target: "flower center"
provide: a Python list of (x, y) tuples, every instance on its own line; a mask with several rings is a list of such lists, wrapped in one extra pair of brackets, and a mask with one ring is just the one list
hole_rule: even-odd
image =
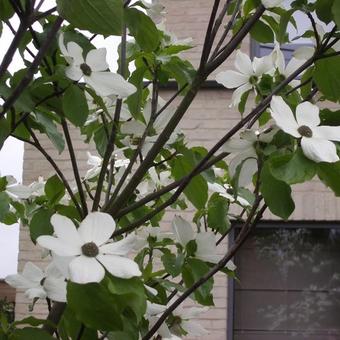
[(258, 77), (256, 76), (251, 76), (249, 80), (249, 83), (252, 85), (256, 85), (258, 80)]
[(88, 257), (96, 257), (99, 253), (99, 249), (97, 245), (93, 242), (88, 242), (90, 243), (85, 243), (81, 248), (83, 255), (84, 255)]
[(91, 75), (92, 71), (90, 67), (90, 66), (85, 63), (82, 63), (80, 66), (80, 68), (84, 75), (89, 76)]
[(232, 188), (228, 188), (226, 191), (228, 194), (233, 195), (234, 193)]
[(299, 132), (301, 136), (305, 137), (310, 138), (313, 136), (313, 132), (312, 131), (308, 126), (303, 125), (298, 128), (298, 132)]

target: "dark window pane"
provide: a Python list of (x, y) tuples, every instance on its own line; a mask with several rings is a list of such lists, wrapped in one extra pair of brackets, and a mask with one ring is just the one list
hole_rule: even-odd
[(237, 272), (240, 281), (235, 283), (234, 318), (234, 340), (286, 340), (290, 339), (325, 340), (340, 340), (340, 234), (338, 229), (264, 228), (259, 228), (250, 237), (235, 258), (235, 263), (238, 267)]

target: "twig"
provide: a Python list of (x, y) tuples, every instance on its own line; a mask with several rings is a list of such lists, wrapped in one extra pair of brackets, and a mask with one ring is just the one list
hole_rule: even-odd
[(26, 74), (17, 86), (12, 93), (5, 101), (2, 107), (2, 111), (0, 113), (0, 119), (4, 117), (6, 113), (13, 105), (18, 99), (21, 95), (26, 87), (29, 85), (33, 78), (33, 77), (37, 70), (47, 51), (53, 42), (53, 38), (57, 33), (63, 21), (59, 16), (54, 23), (38, 53), (33, 61), (31, 65), (28, 69)]
[(87, 204), (81, 179), (75, 154), (71, 137), (69, 132), (68, 125), (65, 119), (62, 116), (61, 123), (65, 138), (67, 144), (70, 157), (74, 175), (76, 182), (81, 202), (82, 206), (82, 217), (84, 217), (88, 214)]
[[(206, 274), (197, 281), (169, 306), (149, 331), (141, 340), (149, 340), (156, 333), (159, 328), (171, 313), (197, 289), (206, 282), (227, 264), (232, 258), (238, 250), (243, 244), (249, 235), (252, 230), (256, 225), (261, 218), (266, 208), (266, 205), (263, 206), (257, 214), (256, 214), (257, 208), (259, 204), (259, 199), (254, 205), (250, 214), (249, 215), (247, 220), (244, 224), (238, 237), (234, 245), (230, 249), (226, 255)], [(256, 215), (254, 220), (252, 219)]]
[[(30, 133), (33, 139), (34, 143), (26, 140), (24, 140), (25, 142), (30, 144), (34, 146), (38, 151), (40, 151), (45, 158), (51, 165), (54, 169), (62, 181), (74, 204), (80, 215), (81, 217), (82, 215), (82, 210), (65, 176), (51, 156), (47, 153), (40, 143), (38, 139), (32, 129), (26, 124), (25, 125), (27, 129)], [(17, 138), (16, 136), (13, 137)]]

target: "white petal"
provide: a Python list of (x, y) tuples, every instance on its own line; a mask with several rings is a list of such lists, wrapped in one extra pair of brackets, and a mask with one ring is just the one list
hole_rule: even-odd
[(80, 236), (85, 243), (90, 242), (94, 242), (99, 246), (106, 242), (110, 238), (113, 233), (115, 229), (115, 222), (111, 216), (107, 213), (95, 212), (90, 212), (87, 216), (81, 223), (78, 230)]
[(304, 102), (300, 104), (299, 104), (296, 109), (296, 119), (299, 125), (299, 126), (304, 125), (312, 128), (317, 126), (320, 124), (319, 109), (316, 105), (314, 105), (309, 102)]
[(45, 280), (43, 285), (47, 294), (47, 295), (51, 300), (59, 302), (66, 302), (66, 282), (61, 278), (57, 279), (55, 278), (47, 277)]
[(69, 56), (69, 54), (64, 43), (64, 35), (62, 32), (59, 36), (59, 37), (58, 41), (60, 50), (64, 57), (65, 56)]
[(275, 67), (277, 68), (280, 74), (284, 74), (285, 70), (285, 60), (284, 55), (280, 48), (280, 44), (276, 44), (274, 49), (271, 55), (273, 59)]
[(261, 0), (264, 7), (266, 8), (270, 8), (280, 6), (281, 4), (284, 0)]
[(253, 145), (254, 143), (247, 140), (242, 139), (238, 138), (232, 138), (224, 144), (222, 148), (223, 148), (223, 151), (230, 153), (237, 153), (248, 150), (249, 148), (253, 148)]
[(73, 246), (77, 247), (81, 247), (84, 243), (80, 237), (80, 236), (72, 220), (64, 216), (58, 214), (54, 214), (51, 218), (51, 223), (54, 229), (54, 231), (56, 235), (61, 241)]
[(286, 77), (287, 77), (297, 70), (297, 69), (305, 63), (305, 60), (295, 59), (297, 58), (291, 58), (286, 67), (286, 69), (284, 73)]
[(72, 42), (67, 43), (67, 49), (69, 56), (71, 56), (72, 57), (75, 64), (75, 65), (79, 65), (83, 63), (84, 63), (83, 53), (83, 49), (77, 44), (75, 42), (71, 41)]
[(5, 278), (5, 282), (11, 286), (18, 289), (26, 289), (35, 287), (39, 286), (39, 283), (31, 281), (24, 277), (20, 274), (12, 274), (14, 275), (9, 275)]
[(246, 161), (247, 159), (256, 158), (256, 153), (254, 148), (248, 148), (250, 149), (246, 149), (245, 151), (235, 155), (229, 163), (229, 165), (228, 167), (230, 176), (233, 177), (236, 173), (237, 167), (242, 163)]
[(256, 76), (260, 76), (268, 72), (274, 68), (272, 56), (269, 55), (262, 58), (257, 58), (255, 57), (253, 61), (253, 65), (254, 71)]
[(230, 70), (227, 71), (221, 72), (216, 75), (216, 81), (224, 86), (224, 87), (229, 88), (236, 88), (246, 83), (248, 83), (250, 77), (236, 71)]
[(340, 127), (338, 126), (318, 126), (313, 129), (313, 137), (323, 139), (334, 141), (340, 141)]
[(314, 47), (308, 46), (303, 46), (299, 48), (294, 52), (294, 58), (301, 60), (305, 60), (310, 59), (313, 55), (315, 50)]
[(126, 134), (130, 134), (138, 136), (142, 136), (146, 128), (145, 124), (144, 124), (141, 122), (136, 120), (132, 120), (127, 122), (126, 122), (121, 125), (121, 133)]
[(70, 275), (70, 280), (73, 282), (83, 284), (93, 282), (99, 282), (103, 279), (105, 275), (105, 271), (103, 267), (96, 259), (97, 258), (92, 258), (84, 256), (79, 256), (72, 260), (69, 265)]
[[(255, 158), (249, 158), (245, 160), (243, 164), (239, 175), (238, 184), (241, 187), (245, 187), (249, 185), (252, 181), (252, 179), (254, 175), (257, 171), (258, 170), (258, 166), (257, 159)], [(249, 202), (245, 200), (241, 197), (237, 197), (237, 200), (240, 204), (244, 206), (248, 206)]]
[(276, 123), (281, 129), (287, 133), (292, 135), (295, 137), (301, 137), (297, 130), (298, 129), (298, 125), (296, 121), (292, 111), (282, 98), (278, 96), (273, 96), (271, 103), (271, 114)]
[(128, 258), (123, 257), (114, 255), (98, 255), (97, 258), (108, 271), (114, 276), (121, 278), (125, 278), (127, 279), (132, 277), (142, 275), (136, 262)]
[(208, 334), (210, 333), (197, 322), (191, 321), (187, 321), (185, 320), (181, 322), (181, 324), (182, 328), (191, 336), (203, 336)]
[(208, 181), (208, 189), (213, 192), (220, 193), (225, 193), (225, 190), (223, 186), (217, 183), (209, 183)]
[(68, 256), (70, 257), (64, 256), (59, 256), (54, 253), (52, 253), (52, 262), (64, 278), (68, 279), (70, 275), (69, 272), (69, 263), (76, 257), (72, 256)]
[(160, 314), (164, 312), (167, 308), (167, 306), (149, 302), (148, 300), (147, 303), (147, 310), (146, 312), (148, 316), (152, 316)]
[(50, 250), (54, 252), (59, 256), (73, 256), (81, 254), (81, 248), (67, 243), (57, 238), (50, 236), (48, 236), (44, 235), (37, 238), (37, 243), (42, 247)]
[(28, 199), (33, 193), (32, 189), (30, 187), (19, 184), (17, 185), (15, 185), (7, 186), (6, 191), (11, 194), (20, 199)]
[(238, 88), (233, 92), (232, 99), (232, 106), (236, 107), (237, 106), (238, 106), (241, 101), (242, 95), (248, 91), (252, 89), (252, 85), (248, 83), (246, 83)]
[(182, 246), (186, 246), (186, 244), (190, 241), (194, 239), (194, 233), (191, 224), (179, 216), (175, 216), (174, 221), (173, 219), (172, 225), (173, 233), (174, 233), (177, 240)]
[(137, 91), (136, 90), (136, 87), (130, 83), (126, 81), (123, 77), (117, 74), (109, 72), (91, 72), (93, 73), (89, 76), (84, 77), (86, 81), (99, 95), (103, 96), (116, 95), (121, 98), (125, 98)]
[(197, 249), (195, 254), (195, 258), (196, 257), (204, 261), (215, 263), (219, 261), (222, 257), (222, 256), (216, 254), (216, 242), (215, 235), (211, 232), (202, 232), (197, 234), (196, 239)]
[(90, 67), (92, 72), (100, 71), (104, 71), (108, 69), (109, 67), (106, 60), (106, 48), (100, 48), (98, 49), (94, 49), (90, 50), (86, 57), (86, 64)]
[(252, 63), (248, 55), (237, 49), (235, 61), (235, 66), (239, 72), (240, 72), (248, 76), (248, 78), (254, 74)]
[(40, 286), (41, 287), (32, 288), (28, 289), (25, 293), (25, 294), (28, 298), (32, 300), (32, 299), (37, 298), (44, 298), (46, 297), (46, 293), (44, 289)]
[(306, 157), (316, 162), (329, 162), (331, 163), (339, 161), (339, 158), (336, 152), (336, 148), (335, 144), (329, 141), (315, 138), (309, 138), (303, 137), (301, 141), (301, 145), (304, 153)]
[(70, 65), (72, 66), (66, 67), (65, 72), (66, 76), (71, 79), (75, 81), (79, 81), (82, 77), (83, 76), (83, 72), (81, 70), (78, 66), (76, 66)]
[(44, 277), (45, 276), (43, 271), (37, 266), (31, 262), (27, 262), (24, 267), (22, 274), (22, 276), (31, 281), (34, 282), (40, 283), (40, 282)]
[(100, 253), (103, 254), (107, 254), (125, 256), (134, 248), (136, 241), (136, 235), (132, 234), (129, 234), (128, 236), (121, 240), (116, 242), (106, 244), (100, 247)]

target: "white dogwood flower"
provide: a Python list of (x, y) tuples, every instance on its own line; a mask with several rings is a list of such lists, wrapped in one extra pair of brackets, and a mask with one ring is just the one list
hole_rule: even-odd
[(66, 69), (65, 73), (67, 77), (75, 81), (79, 81), (83, 78), (86, 83), (90, 86), (101, 96), (117, 95), (118, 97), (125, 98), (137, 91), (136, 90), (135, 86), (128, 82), (120, 75), (108, 71), (109, 67), (106, 60), (106, 49), (104, 48), (94, 49), (89, 51), (85, 59), (83, 56), (83, 48), (73, 41), (68, 42), (65, 47), (63, 34), (61, 34), (59, 38), (59, 46), (62, 53), (69, 65)]
[(44, 271), (31, 262), (27, 262), (24, 267), (22, 274), (18, 274), (10, 275), (5, 278), (6, 283), (16, 288), (25, 290), (25, 294), (30, 300), (49, 297), (48, 298), (54, 301), (62, 302), (66, 302), (66, 284), (65, 279), (53, 263), (50, 264)]
[[(122, 140), (123, 144), (133, 149), (136, 149), (138, 145), (140, 140), (143, 135), (146, 128), (151, 119), (152, 109), (151, 99), (146, 102), (143, 112), (145, 123), (139, 120), (131, 120), (126, 122), (122, 124), (121, 128), (121, 132), (130, 136)], [(142, 155), (145, 156), (150, 150), (158, 138), (158, 136), (163, 130), (170, 120), (174, 113), (174, 108), (168, 107), (156, 118), (152, 125), (152, 130), (147, 137), (146, 137), (142, 147)], [(167, 145), (173, 144), (175, 142), (179, 132), (177, 129), (175, 129), (168, 140)], [(163, 99), (159, 97), (157, 111), (159, 111), (166, 103)]]
[[(165, 311), (167, 308), (167, 306), (154, 303), (147, 301), (147, 306), (145, 316), (149, 323), (149, 329), (151, 329), (156, 323), (160, 317)], [(180, 340), (182, 339), (178, 337), (170, 332), (169, 328), (165, 322), (163, 322), (159, 328), (158, 327), (157, 334), (164, 340)]]
[(269, 8), (278, 7), (285, 1), (283, 0), (261, 0), (262, 3), (265, 8)]
[(108, 242), (115, 229), (115, 223), (113, 219), (109, 214), (98, 212), (92, 212), (81, 222), (78, 230), (69, 218), (56, 214), (52, 216), (51, 221), (56, 237), (46, 235), (38, 237), (37, 242), (39, 245), (52, 251), (59, 256), (71, 256), (75, 257), (69, 262), (69, 268), (70, 280), (77, 283), (99, 282), (104, 278), (105, 274), (104, 268), (114, 276), (122, 278), (129, 278), (141, 275), (138, 265), (132, 260), (126, 257), (131, 249), (132, 251), (136, 237), (132, 234), (121, 240), (116, 242)]
[(161, 2), (160, 0), (152, 0), (151, 3), (144, 0), (142, 0), (143, 5), (146, 7), (146, 11), (148, 16), (153, 20), (155, 24), (159, 24), (160, 23), (164, 20), (166, 12), (165, 11), (165, 7)]
[[(224, 256), (217, 254), (217, 249), (215, 235), (212, 231), (198, 233), (195, 235), (194, 231), (190, 223), (186, 221), (186, 220), (179, 216), (175, 216), (173, 220), (172, 225), (173, 232), (177, 241), (184, 247), (192, 240), (196, 241), (197, 248), (196, 250), (195, 257), (203, 261), (211, 263), (216, 263), (220, 261)], [(236, 267), (232, 261), (229, 261), (225, 266), (230, 270), (235, 270)]]
[[(280, 74), (286, 78), (289, 76), (305, 63), (306, 60), (301, 58), (299, 59), (292, 57), (286, 65), (285, 57), (283, 53), (280, 48), (280, 44), (276, 43), (271, 55), (275, 67)], [(290, 84), (295, 87), (300, 84), (300, 80), (296, 79), (295, 79), (290, 82)]]
[(218, 193), (220, 196), (224, 197), (232, 203), (236, 202), (237, 203), (244, 207), (250, 206), (250, 204), (247, 200), (242, 197), (238, 195), (235, 197), (233, 193), (233, 189), (230, 185), (226, 184), (221, 185), (217, 183), (209, 183), (208, 181), (208, 187), (210, 191)]
[(332, 141), (340, 141), (340, 126), (320, 126), (319, 108), (309, 102), (304, 102), (298, 105), (296, 109), (296, 118), (292, 111), (282, 98), (278, 96), (273, 96), (271, 103), (271, 113), (277, 125), (285, 132), (297, 138), (301, 138), (301, 147), (306, 157), (316, 162), (335, 162), (339, 161), (339, 157), (337, 154), (335, 145)]
[(210, 333), (197, 321), (193, 321), (196, 319), (203, 313), (208, 311), (210, 309), (207, 307), (196, 307), (184, 308), (180, 305), (173, 313), (181, 327), (184, 331), (188, 333), (189, 336), (194, 337), (199, 337), (204, 336)]
[[(44, 195), (44, 190), (45, 182), (42, 176), (37, 179), (39, 180), (32, 183), (28, 186), (18, 183), (14, 177), (12, 176), (6, 176), (7, 185), (6, 186), (6, 191), (8, 195), (14, 199), (30, 199), (30, 198)], [(1, 174), (0, 172), (0, 176), (1, 178)]]
[(270, 143), (278, 129), (272, 129), (262, 132), (248, 129), (241, 132), (239, 138), (232, 138), (223, 145), (223, 151), (231, 154), (227, 157), (231, 159), (228, 166), (230, 176), (234, 177), (237, 172), (238, 167), (242, 166), (240, 170), (238, 181), (238, 185), (244, 187), (250, 184), (254, 174), (258, 171), (257, 155), (255, 147), (257, 142), (266, 143)]
[[(294, 57), (298, 59), (302, 59), (306, 60), (309, 59), (314, 55), (317, 43), (316, 44), (316, 39), (315, 37), (311, 37), (310, 39), (313, 43), (314, 46), (309, 46), (305, 45), (298, 48), (294, 53)], [(316, 30), (320, 40), (321, 42), (325, 38), (325, 34), (327, 33), (324, 28), (324, 27), (318, 24), (316, 24)], [(337, 52), (339, 52), (340, 50), (340, 41), (337, 41), (331, 48)], [(329, 42), (330, 43), (334, 42), (334, 39), (337, 39), (335, 38), (331, 38)], [(310, 28), (311, 31), (314, 28)]]
[(271, 56), (266, 56), (262, 58), (254, 58), (253, 63), (250, 59), (248, 55), (238, 50), (236, 54), (235, 62), (234, 64), (237, 70), (238, 71), (229, 70), (218, 73), (216, 77), (216, 81), (226, 87), (231, 89), (236, 88), (232, 96), (232, 106), (237, 106), (241, 101), (242, 95), (251, 90), (256, 88), (255, 86), (262, 75), (268, 72), (273, 69), (273, 64)]

